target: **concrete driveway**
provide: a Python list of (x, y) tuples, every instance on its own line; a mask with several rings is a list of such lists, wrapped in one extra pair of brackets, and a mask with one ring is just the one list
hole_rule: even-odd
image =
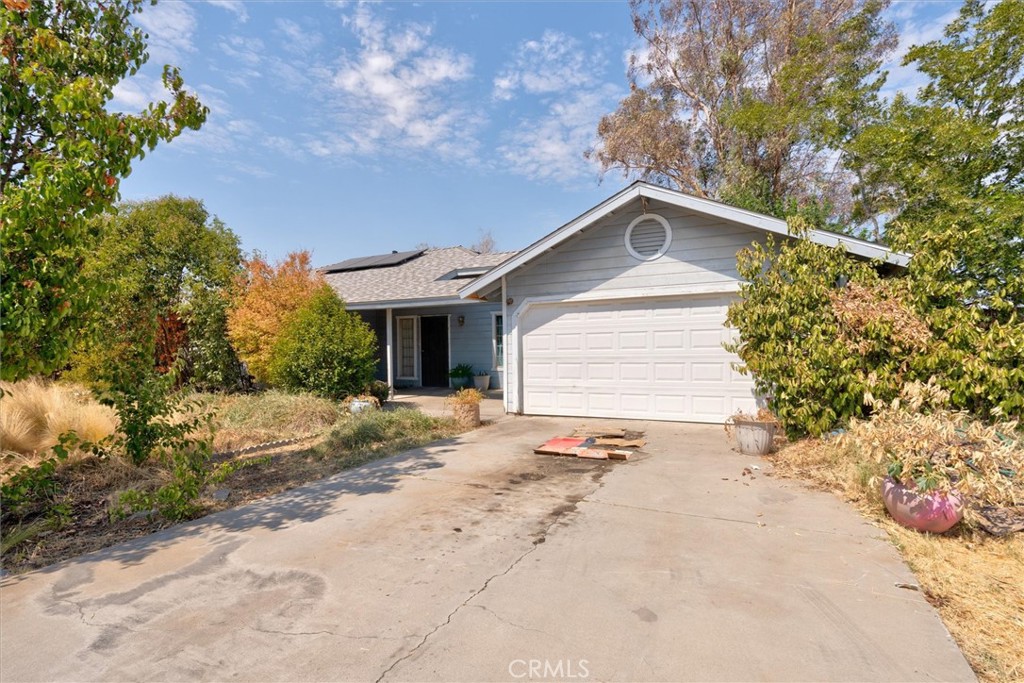
[(974, 676), (933, 609), (918, 592), (895, 586), (915, 579), (875, 528), (833, 497), (755, 472), (755, 479), (740, 475), (745, 465), (766, 463), (728, 451), (720, 427), (631, 422), (649, 434), (648, 455), (621, 465), (532, 455), (532, 446), (583, 423), (578, 420), (515, 417), (444, 443), (379, 462), (321, 482), (41, 571), (4, 580), (0, 589), (0, 677), (4, 681), (83, 680), (469, 681), (592, 680), (974, 680)]

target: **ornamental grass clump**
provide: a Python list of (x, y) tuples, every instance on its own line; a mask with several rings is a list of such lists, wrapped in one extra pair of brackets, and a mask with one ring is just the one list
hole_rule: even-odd
[(18, 466), (33, 459), (36, 454), (46, 451), (57, 444), (61, 435), (70, 432), (76, 433), (80, 440), (97, 443), (113, 434), (119, 424), (112, 408), (98, 404), (84, 389), (75, 385), (54, 383), (36, 377), (16, 383), (0, 383), (0, 449), (26, 457), (14, 459)]

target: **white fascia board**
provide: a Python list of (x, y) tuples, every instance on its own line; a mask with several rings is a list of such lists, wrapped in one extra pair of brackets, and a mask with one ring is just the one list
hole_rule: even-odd
[(390, 308), (395, 309), (406, 309), (424, 307), (449, 306), (454, 305), (459, 306), (466, 305), (490, 303), (473, 299), (466, 299), (455, 297), (442, 297), (440, 298), (431, 298), (400, 300), (387, 300), (352, 303), (346, 303), (346, 309), (353, 311), (370, 310)]
[[(737, 224), (788, 237), (792, 237), (784, 220), (645, 183), (638, 182), (631, 185), (540, 240), (460, 290), (458, 295), (464, 298), (477, 294), (513, 271), (557, 246), (591, 224), (621, 208), (635, 199), (643, 197)], [(830, 247), (842, 246), (849, 253), (869, 259), (881, 259), (896, 266), (907, 267), (911, 255), (893, 251), (884, 246), (844, 235), (820, 230), (810, 230), (807, 237), (813, 242)]]
[[(791, 236), (786, 221), (711, 200), (695, 197), (682, 193), (654, 186), (646, 185), (641, 188), (641, 195), (703, 214), (784, 236)], [(830, 247), (843, 246), (847, 252), (870, 259), (881, 259), (893, 264), (905, 267), (909, 263), (910, 255), (894, 251), (884, 246), (837, 233), (813, 229), (808, 232), (808, 237), (812, 242)]]

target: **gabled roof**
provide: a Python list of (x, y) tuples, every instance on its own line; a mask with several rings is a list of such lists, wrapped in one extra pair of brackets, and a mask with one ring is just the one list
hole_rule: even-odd
[[(784, 220), (658, 186), (642, 181), (636, 181), (608, 199), (547, 235), (460, 290), (458, 295), (465, 297), (488, 292), (504, 276), (539, 257), (606, 216), (640, 198), (655, 200), (689, 211), (771, 233), (789, 236), (788, 226)], [(883, 245), (824, 230), (810, 230), (806, 238), (826, 246), (843, 246), (847, 252), (867, 259), (881, 259), (896, 266), (905, 267), (909, 263), (910, 255), (893, 251)]]
[[(361, 259), (353, 259), (320, 269), (327, 281), (352, 310), (392, 307), (396, 308), (447, 303), (467, 303), (459, 298), (458, 290), (474, 277), (508, 259), (516, 252), (505, 252), (481, 254), (460, 246), (444, 248), (436, 248), (383, 256), (395, 256), (398, 262), (387, 265), (358, 266)], [(354, 262), (358, 265), (356, 269), (348, 268), (336, 273), (338, 266)], [(408, 254), (414, 255), (403, 260), (396, 257)]]

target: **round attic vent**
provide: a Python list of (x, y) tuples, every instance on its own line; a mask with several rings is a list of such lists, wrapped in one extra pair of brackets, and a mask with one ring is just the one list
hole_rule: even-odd
[(671, 245), (672, 237), (672, 230), (667, 220), (656, 214), (644, 214), (633, 220), (628, 227), (625, 234), (625, 245), (630, 254), (635, 258), (642, 261), (649, 261), (657, 259), (666, 253)]

